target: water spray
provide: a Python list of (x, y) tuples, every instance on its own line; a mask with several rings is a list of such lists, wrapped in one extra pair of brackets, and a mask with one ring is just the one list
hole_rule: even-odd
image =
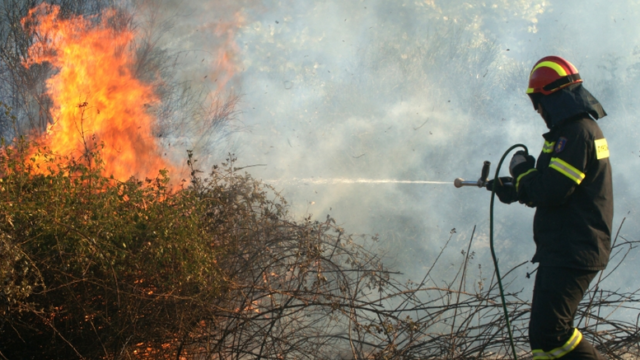
[(359, 178), (355, 179), (343, 178), (293, 178), (289, 180), (265, 180), (266, 182), (273, 183), (291, 183), (314, 184), (322, 185), (351, 184), (423, 184), (447, 185), (451, 182), (441, 181), (413, 180), (381, 179), (373, 179)]
[[(513, 339), (509, 317), (500, 273), (497, 258), (495, 253), (493, 237), (494, 228), (493, 215), (495, 192), (495, 187), (492, 187), (492, 190), (490, 204), (490, 248), (496, 272), (502, 303), (509, 338), (514, 360), (517, 360), (517, 354)], [(460, 188), (464, 186), (475, 186), (479, 188), (487, 187), (487, 179), (490, 169), (490, 161), (484, 161), (480, 179), (476, 181), (466, 181), (460, 178), (454, 179), (454, 185), (456, 188)], [(498, 183), (499, 173), (500, 169), (505, 158), (512, 150), (519, 147), (523, 148), (525, 155), (528, 155), (528, 150), (526, 146), (521, 144), (517, 144), (510, 147), (503, 155), (496, 169), (494, 177), (494, 184)], [(505, 183), (502, 185), (513, 186), (513, 183)]]
[[(411, 180), (385, 179), (376, 179), (358, 178), (354, 179), (346, 178), (295, 178), (295, 177), (288, 180), (265, 180), (266, 182), (273, 183), (291, 183), (298, 184), (331, 185), (346, 184), (344, 185), (355, 184), (407, 184), (422, 185), (426, 184), (433, 185), (448, 185), (452, 183), (445, 181)], [(466, 181), (461, 178), (456, 178), (453, 183), (456, 188), (467, 186), (475, 186), (481, 188), (486, 186), (487, 180), (490, 170), (491, 163), (489, 161), (485, 161), (482, 168), (481, 177), (476, 181)], [(512, 183), (505, 183), (509, 187)]]

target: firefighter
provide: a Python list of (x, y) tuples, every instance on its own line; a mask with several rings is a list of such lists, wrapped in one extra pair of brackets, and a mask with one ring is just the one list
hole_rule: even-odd
[(601, 105), (584, 87), (577, 69), (565, 59), (557, 56), (547, 56), (538, 61), (531, 70), (527, 92), (535, 109), (545, 121), (549, 131), (543, 135), (544, 145), (537, 160), (521, 151), (512, 156), (509, 168), (512, 177), (488, 182), (487, 190), (495, 189), (500, 201), (508, 204), (516, 201), (536, 208), (533, 227), (536, 251), (531, 262), (539, 264), (535, 279), (529, 327), (529, 339), (534, 359), (604, 359), (574, 326), (574, 318), (579, 304), (597, 272), (605, 268), (609, 260), (613, 210), (612, 180), (607, 142), (596, 121), (607, 115)]

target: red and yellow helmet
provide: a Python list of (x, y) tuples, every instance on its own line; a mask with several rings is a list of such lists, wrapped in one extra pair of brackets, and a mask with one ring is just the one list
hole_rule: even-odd
[(530, 74), (529, 83), (527, 94), (534, 94), (539, 93), (543, 95), (548, 95), (572, 84), (581, 83), (582, 80), (575, 66), (568, 61), (558, 56), (548, 56), (539, 60), (534, 66)]

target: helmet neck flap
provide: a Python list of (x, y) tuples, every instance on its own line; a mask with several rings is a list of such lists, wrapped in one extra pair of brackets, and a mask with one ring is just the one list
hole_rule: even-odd
[(531, 94), (532, 101), (534, 102), (534, 106), (539, 102), (542, 106), (542, 115), (549, 129), (553, 128), (565, 120), (580, 115), (588, 115), (597, 120), (607, 115), (599, 101), (586, 89), (579, 83), (561, 89), (548, 95)]

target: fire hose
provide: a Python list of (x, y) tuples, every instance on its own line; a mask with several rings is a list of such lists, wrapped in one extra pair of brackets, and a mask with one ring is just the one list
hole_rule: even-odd
[[(497, 258), (495, 253), (493, 236), (494, 228), (494, 212), (495, 186), (492, 188), (490, 204), (490, 247), (497, 278), (508, 333), (514, 360), (517, 360), (517, 354), (513, 339), (509, 317), (500, 273)], [(454, 185), (458, 188), (465, 186), (476, 186), (481, 188), (486, 186), (491, 164), (489, 161), (484, 161), (480, 179), (477, 181), (465, 181), (460, 178), (454, 179)], [(494, 175), (494, 184), (498, 184), (499, 172), (503, 162), (507, 155), (514, 149), (520, 147), (524, 149), (525, 154), (528, 154), (528, 150), (526, 146), (522, 144), (517, 144), (512, 146), (504, 153), (499, 162)], [(515, 186), (511, 183), (503, 183), (507, 186)]]

